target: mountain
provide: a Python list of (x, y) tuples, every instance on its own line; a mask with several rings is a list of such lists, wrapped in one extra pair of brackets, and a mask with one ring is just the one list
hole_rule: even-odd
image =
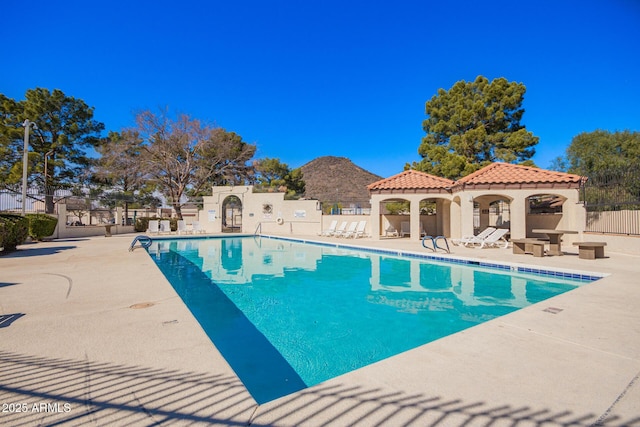
[(383, 178), (365, 170), (354, 164), (349, 158), (329, 156), (317, 158), (302, 166), (303, 178), (306, 184), (306, 197), (319, 200), (326, 204), (339, 202), (344, 207), (368, 207), (370, 198), (366, 186)]

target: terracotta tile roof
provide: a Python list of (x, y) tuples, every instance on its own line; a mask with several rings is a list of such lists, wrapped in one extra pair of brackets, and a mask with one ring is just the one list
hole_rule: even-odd
[(497, 186), (501, 188), (507, 188), (538, 187), (542, 188), (557, 187), (575, 188), (584, 177), (577, 175), (506, 163), (495, 162), (477, 171), (454, 182), (450, 180), (414, 170), (408, 170), (385, 179), (374, 182), (367, 187), (370, 192), (398, 192), (425, 190), (436, 190), (442, 192), (459, 191), (466, 187), (490, 187)]
[(532, 167), (497, 162), (489, 165), (479, 170), (456, 181), (456, 186), (463, 185), (510, 184), (576, 184), (583, 180), (581, 176), (567, 173), (551, 171)]
[(454, 181), (439, 177), (415, 170), (407, 170), (403, 172), (382, 180), (374, 182), (367, 187), (369, 191), (392, 190), (407, 190), (430, 189), (449, 189), (454, 185)]

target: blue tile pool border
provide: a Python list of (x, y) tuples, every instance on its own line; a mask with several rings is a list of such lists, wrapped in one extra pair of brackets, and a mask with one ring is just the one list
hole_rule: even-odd
[(543, 276), (585, 281), (589, 282), (598, 280), (608, 276), (608, 274), (581, 271), (575, 270), (551, 269), (512, 263), (502, 263), (485, 261), (468, 258), (425, 253), (393, 249), (376, 248), (347, 244), (340, 242), (331, 242), (281, 236), (245, 234), (228, 234), (230, 235), (182, 236), (169, 235), (149, 237), (153, 240), (198, 239), (213, 239), (239, 237), (256, 237), (311, 244), (328, 247), (360, 250), (365, 252), (410, 258), (414, 258), (453, 264), (459, 264), (471, 266), (476, 266), (506, 271), (539, 275)]
[(466, 258), (461, 258), (409, 251), (390, 249), (373, 248), (369, 247), (347, 244), (304, 239), (265, 235), (260, 235), (260, 237), (272, 239), (312, 244), (321, 246), (359, 250), (367, 252), (387, 255), (421, 259), (448, 263), (482, 267), (514, 272), (534, 274), (549, 277), (556, 277), (560, 278), (578, 280), (592, 282), (603, 278), (609, 275), (602, 273), (585, 272), (573, 270), (548, 269), (532, 266), (527, 266), (509, 263), (502, 263), (490, 262)]

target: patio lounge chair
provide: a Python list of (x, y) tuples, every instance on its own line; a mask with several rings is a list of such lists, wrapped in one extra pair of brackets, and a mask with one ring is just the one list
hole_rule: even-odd
[(367, 221), (365, 220), (361, 220), (363, 221), (359, 221), (356, 229), (352, 236), (348, 236), (351, 237), (356, 238), (365, 237), (365, 230)]
[(497, 229), (483, 240), (480, 244), (480, 248), (491, 247), (500, 247), (507, 248), (509, 243), (504, 237), (509, 231), (509, 229)]
[(481, 232), (477, 235), (471, 236), (464, 236), (459, 239), (451, 239), (452, 243), (455, 245), (471, 246), (476, 244), (480, 244), (483, 240), (491, 234), (497, 230), (493, 227), (487, 227)]
[(205, 233), (205, 230), (200, 227), (200, 225), (199, 221), (193, 221), (192, 226), (192, 231), (194, 234), (199, 233)]
[(410, 222), (406, 221), (402, 221), (404, 222), (401, 222), (401, 233), (400, 231), (401, 237), (403, 237), (406, 235), (409, 235), (410, 237)]
[(148, 228), (147, 233), (150, 234), (159, 234), (159, 225), (158, 220), (150, 220), (148, 223)]
[(343, 221), (340, 225), (330, 236), (339, 237), (344, 233), (345, 233), (347, 226), (347, 221)]
[(329, 228), (328, 228), (320, 232), (319, 235), (324, 236), (330, 236), (334, 233), (336, 232), (337, 222), (339, 221), (335, 220), (332, 220), (330, 224)]
[(165, 233), (170, 234), (171, 232), (170, 221), (168, 220), (161, 220), (160, 223), (160, 233)]
[(359, 222), (351, 222), (347, 230), (336, 237), (342, 237), (346, 238), (351, 237), (355, 234), (358, 223)]
[(398, 237), (399, 235), (399, 234), (397, 230), (393, 225), (389, 224), (385, 230), (385, 236), (391, 236)]
[(184, 220), (178, 220), (177, 223), (177, 235), (186, 234), (190, 232), (187, 229), (186, 224)]

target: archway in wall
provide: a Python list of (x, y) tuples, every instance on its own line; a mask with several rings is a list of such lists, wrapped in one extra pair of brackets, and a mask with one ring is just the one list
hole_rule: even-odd
[(237, 196), (231, 195), (225, 198), (222, 204), (222, 232), (242, 232), (242, 202)]
[(503, 195), (485, 195), (474, 198), (474, 233), (476, 234), (488, 227), (511, 229), (511, 198)]
[(563, 206), (567, 198), (562, 196), (553, 194), (535, 194), (527, 197), (525, 206), (527, 207), (526, 218), (526, 230), (527, 236), (532, 236), (532, 229), (556, 229), (562, 220), (563, 216)]
[(421, 235), (440, 236), (445, 236), (450, 237), (450, 233), (451, 201), (443, 198), (427, 198), (420, 200), (419, 206), (420, 210), (420, 231)]
[(380, 235), (384, 237), (405, 237), (409, 235), (410, 207), (410, 200), (399, 198), (390, 198), (380, 201)]

